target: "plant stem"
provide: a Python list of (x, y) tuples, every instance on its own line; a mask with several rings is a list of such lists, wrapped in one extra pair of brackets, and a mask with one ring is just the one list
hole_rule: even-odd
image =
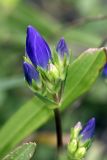
[(62, 134), (62, 130), (61, 121), (60, 112), (58, 108), (54, 109), (55, 122), (56, 128), (57, 144), (57, 147), (58, 151), (63, 147), (63, 143)]

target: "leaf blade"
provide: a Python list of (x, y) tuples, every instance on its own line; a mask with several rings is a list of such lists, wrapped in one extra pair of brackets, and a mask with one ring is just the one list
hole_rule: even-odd
[(33, 143), (29, 142), (31, 143), (26, 143), (18, 147), (12, 152), (2, 159), (3, 160), (30, 160), (34, 153), (36, 145), (37, 144)]

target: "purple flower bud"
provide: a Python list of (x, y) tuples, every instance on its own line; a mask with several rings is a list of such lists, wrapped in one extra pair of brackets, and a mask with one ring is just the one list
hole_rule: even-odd
[(80, 129), (82, 129), (82, 125), (81, 122), (79, 122), (73, 127), (76, 129), (82, 130)]
[(31, 61), (36, 67), (39, 66), (45, 69), (46, 69), (50, 59), (51, 59), (51, 52), (49, 47), (45, 40), (43, 38), (36, 29), (31, 26), (28, 26), (27, 29), (26, 45), (26, 50), (27, 54)]
[(107, 77), (107, 62), (104, 66), (102, 73), (102, 76)]
[(57, 44), (56, 49), (56, 50), (61, 57), (62, 59), (64, 56), (65, 53), (68, 57), (69, 55), (69, 53), (67, 45), (64, 39), (65, 38), (61, 38)]
[(26, 62), (24, 62), (23, 65), (23, 67), (25, 78), (29, 85), (33, 84), (32, 83), (32, 79), (36, 80), (37, 82), (39, 79), (39, 74), (35, 68), (30, 64)]
[(85, 140), (83, 141), (93, 138), (95, 130), (95, 118), (91, 118), (93, 119), (90, 119), (80, 132), (80, 135), (82, 135), (82, 140)]

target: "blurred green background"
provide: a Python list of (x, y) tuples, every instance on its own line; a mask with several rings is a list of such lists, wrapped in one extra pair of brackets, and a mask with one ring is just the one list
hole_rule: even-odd
[[(30, 99), (33, 95), (31, 91), (25, 86), (22, 66), (23, 58), (25, 47), (26, 31), (26, 27), (30, 24), (37, 28), (38, 30), (45, 38), (49, 43), (51, 47), (55, 47), (56, 44), (60, 37), (64, 37), (67, 42), (69, 47), (73, 54), (73, 57), (77, 57), (81, 52), (88, 48), (95, 47), (99, 47), (100, 45), (107, 36), (107, 0), (56, 0), (52, 1), (46, 0), (0, 0), (0, 126), (2, 126), (12, 114), (18, 110), (20, 106)], [(86, 160), (107, 160), (107, 94), (107, 84), (105, 79), (100, 76), (97, 81), (87, 94), (82, 97), (71, 106), (62, 114), (63, 128), (64, 132), (69, 132), (70, 128), (78, 121), (82, 121), (84, 123), (93, 116), (96, 117), (97, 121), (96, 134), (94, 143), (87, 156)], [(49, 144), (48, 145), (40, 144), (37, 148), (36, 153), (33, 159), (37, 159), (42, 160), (47, 159), (53, 159), (55, 152), (55, 148)], [(39, 130), (39, 133), (50, 132), (50, 131), (54, 132), (53, 126), (55, 121), (51, 120), (44, 126)]]

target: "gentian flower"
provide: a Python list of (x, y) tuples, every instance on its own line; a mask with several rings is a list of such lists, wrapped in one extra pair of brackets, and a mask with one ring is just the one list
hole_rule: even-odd
[(23, 67), (25, 78), (29, 85), (33, 84), (32, 83), (32, 80), (34, 80), (38, 81), (39, 79), (39, 74), (37, 70), (30, 64), (26, 62), (24, 62), (23, 65)]
[(90, 119), (80, 132), (81, 137), (82, 135), (82, 140), (85, 140), (83, 141), (93, 138), (95, 130), (95, 118), (91, 118), (93, 119)]
[[(67, 56), (68, 58), (68, 49), (66, 44), (64, 38), (61, 38), (57, 45), (56, 50), (58, 52), (54, 52), (52, 56), (51, 51), (46, 41), (45, 40), (35, 28), (31, 26), (29, 26), (27, 27), (26, 46), (26, 51), (24, 59), (23, 67), (25, 78), (25, 79), (29, 85), (29, 86), (39, 98), (42, 97), (42, 101), (44, 99), (49, 101), (49, 99), (52, 103), (60, 103), (62, 92), (64, 86), (64, 82), (66, 78), (67, 72), (68, 63), (68, 59), (62, 57)], [(56, 102), (56, 99), (54, 98), (57, 94), (59, 100), (60, 101)], [(60, 59), (59, 56), (63, 58)], [(31, 82), (34, 80), (34, 83)]]
[(26, 51), (29, 58), (35, 67), (39, 66), (45, 69), (46, 69), (49, 62), (49, 59), (50, 61), (52, 57), (51, 56), (51, 52), (49, 47), (47, 43), (44, 39), (39, 33), (36, 29), (31, 26), (28, 26), (27, 29), (26, 45)]
[(62, 37), (57, 44), (56, 49), (56, 50), (61, 58), (64, 58), (65, 53), (68, 57), (69, 55), (69, 53), (67, 45), (63, 37)]

